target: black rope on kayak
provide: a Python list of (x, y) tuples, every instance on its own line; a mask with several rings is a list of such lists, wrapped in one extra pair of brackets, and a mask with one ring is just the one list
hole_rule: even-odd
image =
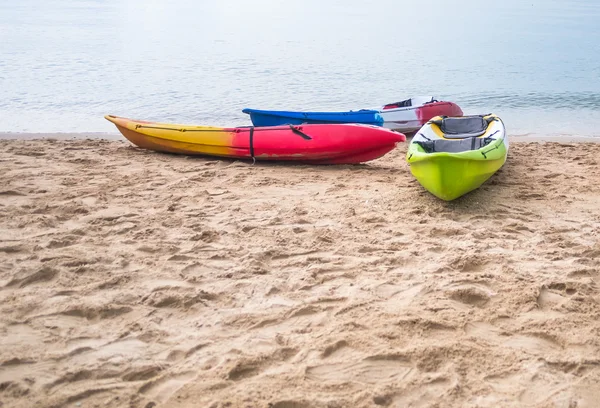
[(427, 153), (431, 153), (435, 152), (435, 142), (431, 140), (427, 141), (416, 141), (412, 142), (414, 143), (422, 148)]
[[(189, 129), (181, 128), (165, 127), (136, 124), (135, 129), (145, 128), (148, 129), (167, 130), (183, 132), (222, 132), (226, 133), (253, 128), (252, 126), (244, 126), (229, 128), (221, 128), (201, 129), (187, 128)], [(295, 133), (301, 136), (307, 140), (312, 140), (312, 137), (306, 134), (296, 127), (289, 125), (291, 130)], [(281, 127), (277, 126), (271, 127), (261, 127), (260, 129), (256, 129), (256, 132), (277, 131), (282, 131)]]
[(215, 128), (209, 129), (192, 129), (180, 128), (164, 127), (154, 126), (140, 125), (139, 124), (135, 125), (135, 129), (145, 128), (149, 129), (166, 130), (184, 132), (221, 132), (228, 133), (238, 128), (229, 128), (213, 129)]
[(290, 125), (290, 129), (295, 133), (301, 136), (303, 139), (308, 140), (312, 140), (312, 137), (306, 134), (299, 129), (295, 127), (292, 125)]
[(439, 118), (441, 119), (434, 120), (433, 118), (428, 121), (427, 124), (434, 124), (441, 128), (443, 121), (449, 116), (444, 115), (440, 115)]
[[(496, 130), (496, 131), (492, 133), (484, 138), (485, 144), (484, 146), (490, 143), (494, 140), (493, 137), (496, 134), (500, 132), (500, 130)], [(490, 152), (499, 148), (499, 146), (497, 146), (484, 152), (481, 152), (484, 157), (484, 158), (488, 159), (487, 158), (486, 154)]]
[(496, 131), (492, 133), (488, 136), (485, 137), (485, 139), (492, 139), (493, 136), (500, 132), (500, 130), (496, 130)]
[(254, 135), (254, 127), (252, 126), (250, 127), (249, 128), (249, 143), (250, 155), (253, 161), (253, 164), (257, 163), (256, 162), (254, 151), (253, 139)]
[(499, 121), (499, 118), (495, 116), (487, 117), (493, 114), (490, 114), (492, 113), (486, 115), (482, 115), (482, 116), (484, 119), (488, 124), (488, 125), (495, 121)]
[(136, 124), (135, 129), (145, 128), (161, 130), (168, 130), (184, 132), (189, 131), (213, 131), (215, 130), (200, 129), (196, 130), (180, 128), (161, 127), (155, 126), (148, 126), (144, 125)]
[(483, 151), (481, 152), (485, 159), (487, 159), (487, 158), (486, 154), (498, 149), (499, 149), (500, 145), (496, 145), (496, 146), (486, 151)]

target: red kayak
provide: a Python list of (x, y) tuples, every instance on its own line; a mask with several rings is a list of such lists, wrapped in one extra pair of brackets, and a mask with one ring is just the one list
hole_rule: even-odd
[(406, 135), (375, 126), (358, 124), (320, 124), (292, 125), (269, 127), (248, 127), (226, 128), (172, 124), (141, 121), (109, 115), (104, 117), (115, 124), (121, 133), (130, 141), (139, 147), (157, 151), (193, 155), (201, 155), (262, 160), (295, 161), (319, 164), (354, 164), (377, 159), (395, 148), (396, 144), (406, 140)]

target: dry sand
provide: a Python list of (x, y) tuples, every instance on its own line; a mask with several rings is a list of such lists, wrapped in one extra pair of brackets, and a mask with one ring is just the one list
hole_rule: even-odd
[(261, 407), (282, 408), (335, 407), (600, 407), (600, 143), (513, 143), (506, 166), (479, 190), (447, 204), (426, 193), (411, 175), (404, 159), (406, 143), (382, 159), (360, 166), (293, 166), (175, 156), (142, 151), (123, 141), (79, 140), (72, 141), (2, 140), (0, 150), (0, 407)]

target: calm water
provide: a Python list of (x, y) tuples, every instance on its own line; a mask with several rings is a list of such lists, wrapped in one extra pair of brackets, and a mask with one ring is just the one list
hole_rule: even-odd
[(245, 107), (272, 109), (351, 109), (374, 106), (418, 95), (433, 95), (457, 102), (466, 113), (497, 113), (503, 117), (510, 133), (600, 135), (596, 128), (600, 115), (600, 0), (507, 0), (499, 1), (463, 0), (455, 3), (462, 7), (450, 7), (448, 0), (382, 0), (373, 3), (360, 0), (47, 0), (0, 0), (0, 132), (116, 132), (114, 126), (102, 118), (107, 113), (143, 119), (230, 126), (250, 124), (248, 117), (240, 112)]

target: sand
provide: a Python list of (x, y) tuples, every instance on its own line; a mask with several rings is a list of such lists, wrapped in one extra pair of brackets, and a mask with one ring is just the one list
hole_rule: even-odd
[(598, 407), (600, 396), (600, 143), (512, 143), (508, 162), (485, 186), (451, 203), (442, 202), (425, 191), (412, 177), (404, 158), (407, 143), (379, 160), (360, 166), (279, 165), (167, 155), (140, 150), (125, 141), (81, 140), (1, 140), (0, 151), (0, 407), (265, 407), (278, 408), (339, 407)]

